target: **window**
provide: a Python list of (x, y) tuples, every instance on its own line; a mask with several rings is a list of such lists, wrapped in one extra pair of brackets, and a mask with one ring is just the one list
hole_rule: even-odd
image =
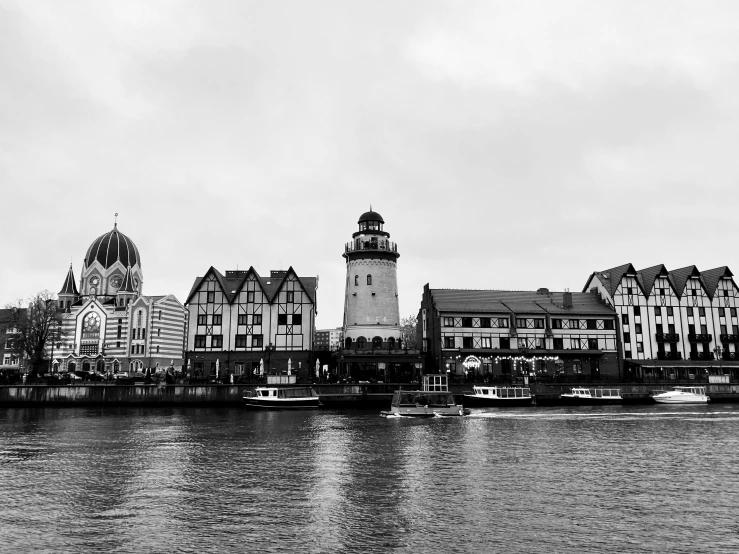
[(443, 348), (454, 348), (455, 346), (455, 340), (453, 336), (449, 337), (448, 335), (447, 337), (443, 337)]
[(472, 327), (472, 318), (470, 317), (462, 317), (462, 327)]
[(197, 319), (197, 324), (200, 325), (207, 325), (207, 315), (205, 314), (198, 314)]
[(642, 325), (640, 324), (635, 324), (635, 333), (637, 334), (641, 334), (642, 332)]
[(579, 320), (575, 319), (570, 319), (569, 321), (569, 325), (570, 329), (578, 329), (579, 327)]
[(287, 314), (278, 314), (278, 316), (277, 321), (278, 325), (287, 325)]
[(598, 341), (599, 340), (595, 339), (590, 338), (592, 339), (588, 339), (588, 349), (591, 350), (597, 350), (598, 348)]
[(161, 346), (157, 345), (156, 350), (157, 353), (161, 352), (160, 351), (160, 347)]
[(637, 352), (639, 353), (643, 353), (643, 343), (641, 342), (637, 342)]
[(639, 316), (641, 315), (640, 306), (634, 306), (633, 311), (634, 309), (634, 314), (635, 316)]
[(570, 339), (570, 348), (573, 349), (580, 349), (580, 339), (579, 339), (574, 338)]
[(222, 348), (223, 344), (223, 336), (221, 335), (213, 335), (211, 340), (211, 344), (212, 348)]
[(699, 307), (699, 316), (705, 316), (705, 308), (703, 307)]
[(724, 323), (724, 325), (720, 325), (720, 334), (727, 334), (727, 327)]
[(208, 292), (207, 293), (207, 303), (214, 303), (215, 301), (215, 292), (211, 291), (210, 291)]
[(237, 320), (237, 325), (247, 325), (247, 315), (245, 314), (239, 314)]
[(222, 314), (214, 314), (213, 317), (213, 325), (221, 325), (222, 323)]
[(145, 328), (143, 328), (139, 331), (141, 331), (141, 338), (144, 339), (146, 338), (146, 333), (147, 329)]
[(367, 285), (372, 285), (372, 277), (369, 273), (366, 278)]
[(737, 312), (736, 308), (730, 308), (731, 317), (737, 317)]
[(560, 319), (552, 319), (551, 322), (552, 329), (562, 329), (562, 320)]
[(664, 288), (660, 288), (659, 290), (659, 294), (662, 296), (666, 295), (665, 294), (665, 290)]
[(94, 313), (88, 313), (85, 317), (83, 321), (82, 334), (82, 339), (95, 339), (99, 338), (100, 334), (100, 318), (98, 314)]
[(454, 318), (450, 317), (444, 317), (443, 320), (443, 326), (446, 327), (454, 327)]
[(526, 319), (524, 318), (516, 318), (515, 323), (517, 328), (523, 329), (526, 328)]
[(630, 332), (624, 332), (623, 335), (624, 338), (623, 339), (625, 343), (630, 343), (631, 339), (630, 334)]
[(158, 319), (161, 320), (161, 316), (162, 312), (160, 309), (158, 312)]
[(472, 348), (473, 346), (473, 342), (472, 337), (463, 337), (463, 348)]
[(563, 343), (563, 339), (561, 338), (554, 338), (553, 341), (553, 348), (557, 350), (561, 350), (564, 349)]
[(287, 291), (286, 296), (286, 302), (290, 303), (294, 302), (294, 292), (292, 291)]
[(724, 297), (728, 297), (728, 290), (724, 289), (723, 291), (723, 295)]
[(500, 348), (503, 349), (510, 349), (510, 338), (508, 337), (502, 337), (498, 340), (500, 340)]
[(632, 295), (633, 293), (633, 287), (627, 287), (627, 293), (628, 295)]
[(587, 321), (586, 319), (586, 328), (590, 330), (596, 330), (597, 328), (597, 320), (592, 319), (588, 319)]
[(615, 330), (615, 323), (614, 321), (609, 319), (610, 320), (604, 320), (604, 329), (609, 330)]
[(196, 335), (195, 338), (195, 348), (205, 348), (206, 344), (206, 339), (205, 335)]
[(501, 328), (508, 328), (509, 326), (509, 322), (508, 318), (498, 318), (498, 327)]
[(293, 314), (292, 319), (292, 324), (295, 325), (302, 325), (302, 314)]
[(257, 347), (261, 348), (263, 345), (263, 335), (259, 334), (260, 335), (252, 335), (252, 347)]
[(488, 349), (492, 347), (491, 344), (491, 338), (489, 337), (482, 337), (480, 340), (480, 348), (486, 348)]
[(622, 318), (621, 316), (623, 326), (624, 325), (629, 325), (629, 315), (627, 314), (622, 314)]
[(688, 307), (686, 310), (687, 316), (689, 317), (693, 317), (694, 313), (693, 314), (693, 309), (692, 307)]
[(517, 341), (517, 345), (518, 349), (526, 349), (527, 347), (527, 340), (524, 338), (518, 338)]
[(241, 334), (237, 334), (235, 337), (235, 348), (246, 348), (247, 344), (247, 335)]
[(484, 318), (480, 318), (480, 327), (483, 328), (491, 328), (491, 318), (483, 317)]
[(655, 308), (654, 306), (654, 313), (655, 317), (661, 317), (661, 307), (656, 306)]
[(255, 295), (254, 291), (250, 291), (248, 292), (247, 293), (247, 302), (253, 303), (255, 300)]
[(674, 315), (673, 307), (668, 307), (666, 308), (667, 312), (667, 316), (670, 317)]
[(354, 285), (357, 286), (358, 286), (359, 282), (359, 276), (357, 275), (355, 275)]
[(705, 335), (709, 333), (708, 332), (707, 325), (703, 324), (701, 324), (701, 334)]
[(691, 292), (693, 297), (696, 297), (697, 295), (697, 291), (698, 290), (694, 289), (693, 288)]
[(253, 325), (261, 325), (262, 323), (262, 314), (254, 314), (252, 317)]
[(533, 320), (534, 324), (534, 328), (539, 329), (544, 329), (544, 320), (545, 319), (537, 318)]

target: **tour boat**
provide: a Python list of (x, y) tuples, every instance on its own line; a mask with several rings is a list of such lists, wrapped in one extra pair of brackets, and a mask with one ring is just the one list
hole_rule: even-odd
[(570, 393), (564, 393), (560, 395), (560, 401), (565, 404), (586, 405), (619, 404), (623, 400), (620, 394), (620, 389), (613, 389), (574, 387)]
[(247, 396), (243, 397), (246, 402), (246, 406), (251, 408), (270, 409), (310, 409), (317, 408), (321, 405), (318, 396), (312, 388), (308, 387), (293, 387), (289, 388), (269, 387), (258, 387), (252, 392), (247, 392)]
[(682, 387), (678, 386), (669, 391), (654, 391), (652, 397), (654, 401), (659, 403), (674, 404), (703, 403), (707, 403), (710, 399), (706, 394), (706, 387), (690, 386)]
[(475, 385), (473, 388), (473, 393), (464, 395), (464, 404), (473, 407), (502, 406), (527, 406), (532, 404), (532, 397), (529, 388), (517, 387), (489, 386), (479, 386)]
[(392, 400), (390, 410), (380, 412), (383, 417), (424, 417), (447, 416), (458, 416), (469, 415), (470, 410), (456, 403), (453, 393), (448, 390), (447, 375), (423, 375), (423, 390), (396, 390)]

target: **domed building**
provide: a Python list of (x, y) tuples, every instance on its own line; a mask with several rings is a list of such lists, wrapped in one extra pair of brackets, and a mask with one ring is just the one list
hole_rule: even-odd
[(56, 372), (93, 371), (106, 374), (135, 373), (173, 366), (181, 369), (183, 362), (183, 342), (186, 320), (185, 308), (173, 295), (143, 296), (143, 275), (139, 251), (133, 240), (118, 230), (117, 221), (112, 229), (92, 241), (85, 254), (78, 288), (71, 263), (58, 298), (59, 306), (63, 313), (61, 350), (54, 352), (53, 367)]

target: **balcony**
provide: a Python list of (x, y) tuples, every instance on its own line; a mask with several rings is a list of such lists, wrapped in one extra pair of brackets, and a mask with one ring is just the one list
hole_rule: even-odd
[(724, 343), (735, 343), (739, 342), (739, 334), (721, 334), (720, 337), (720, 341)]
[(735, 352), (731, 352), (725, 351), (722, 354), (722, 359), (725, 360), (738, 360), (739, 358), (739, 353)]
[(669, 343), (676, 343), (680, 341), (680, 335), (675, 333), (656, 333), (655, 336), (657, 342), (660, 343), (668, 342)]
[(397, 244), (385, 239), (381, 239), (377, 240), (362, 241), (358, 240), (345, 244), (345, 253), (348, 253), (360, 251), (387, 251), (397, 253)]
[(657, 360), (681, 360), (682, 356), (681, 352), (658, 352)]
[(712, 341), (712, 334), (699, 334), (689, 333), (688, 338), (689, 342), (698, 342), (703, 343)]
[(711, 352), (690, 352), (690, 360), (713, 360), (715, 355)]

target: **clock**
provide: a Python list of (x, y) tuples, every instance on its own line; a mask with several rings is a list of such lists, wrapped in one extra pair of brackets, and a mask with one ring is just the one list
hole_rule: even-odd
[(120, 275), (116, 274), (117, 275), (112, 276), (110, 280), (110, 283), (113, 288), (118, 289), (119, 289), (122, 283), (122, 278)]

